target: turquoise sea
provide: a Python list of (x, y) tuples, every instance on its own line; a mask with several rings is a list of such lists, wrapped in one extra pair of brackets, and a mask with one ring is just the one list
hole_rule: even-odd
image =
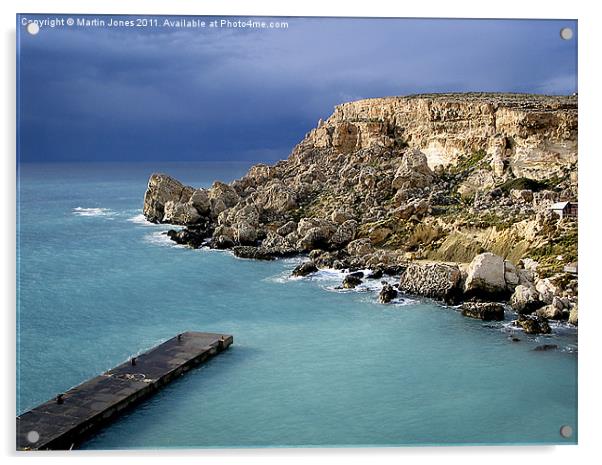
[[(17, 415), (182, 331), (193, 330), (234, 334), (233, 347), (173, 383), (86, 442), (86, 449), (193, 447), (314, 446), (535, 443), (576, 443), (577, 437), (577, 336), (573, 330), (557, 326), (556, 335), (535, 337), (516, 332), (521, 342), (511, 342), (508, 322), (491, 324), (462, 317), (456, 309), (410, 297), (391, 305), (380, 305), (371, 286), (344, 292), (333, 289), (342, 279), (337, 272), (325, 271), (310, 279), (288, 279), (298, 259), (261, 262), (237, 259), (227, 252), (188, 249), (173, 245), (161, 233), (170, 227), (146, 223), (140, 213), (148, 176), (154, 171), (166, 172), (193, 186), (209, 186), (214, 179), (231, 180), (245, 173), (248, 164), (121, 164), (19, 165), (18, 226)], [(559, 434), (560, 425), (572, 425), (575, 435), (565, 440)], [(536, 345), (558, 344), (559, 350), (535, 351)]]

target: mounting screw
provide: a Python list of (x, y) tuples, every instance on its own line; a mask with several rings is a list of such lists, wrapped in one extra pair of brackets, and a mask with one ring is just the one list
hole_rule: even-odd
[(560, 435), (564, 438), (569, 438), (572, 436), (573, 432), (572, 427), (568, 425), (563, 425), (560, 429)]

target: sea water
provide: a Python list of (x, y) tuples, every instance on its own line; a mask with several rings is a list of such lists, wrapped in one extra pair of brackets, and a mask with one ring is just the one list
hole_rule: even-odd
[[(386, 306), (377, 302), (378, 282), (350, 291), (337, 290), (343, 275), (327, 270), (305, 279), (288, 278), (299, 258), (268, 262), (237, 259), (230, 252), (191, 249), (175, 245), (162, 234), (169, 226), (148, 224), (140, 213), (148, 176), (155, 171), (166, 172), (195, 187), (209, 186), (214, 179), (231, 180), (245, 173), (247, 164), (97, 164), (43, 165), (23, 164), (19, 166), (18, 221), (17, 415), (185, 330), (233, 334), (235, 344), (227, 351), (177, 380), (88, 440), (83, 448), (215, 447), (515, 443), (575, 443), (577, 426), (577, 337), (574, 329), (557, 325), (552, 336), (529, 336), (510, 328), (508, 322), (487, 323), (463, 317), (456, 309), (407, 295)], [(575, 433), (569, 440), (559, 435), (561, 425), (571, 425)], [(557, 344), (557, 350), (533, 350), (542, 344)]]

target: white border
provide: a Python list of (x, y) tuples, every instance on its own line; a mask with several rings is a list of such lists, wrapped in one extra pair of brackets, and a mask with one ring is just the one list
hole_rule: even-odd
[(93, 463), (104, 463), (109, 459), (117, 464), (130, 462), (140, 456), (146, 463), (163, 465), (174, 458), (180, 463), (192, 463), (204, 459), (213, 462), (276, 463), (334, 462), (357, 463), (374, 460), (385, 463), (397, 463), (401, 460), (424, 463), (446, 462), (468, 464), (521, 463), (526, 460), (541, 463), (589, 463), (600, 457), (600, 399), (602, 391), (600, 380), (600, 346), (597, 335), (602, 311), (597, 291), (599, 277), (601, 217), (599, 178), (602, 174), (602, 155), (597, 137), (601, 130), (600, 73), (600, 26), (593, 2), (508, 0), (496, 3), (464, 0), (403, 2), (372, 0), (365, 2), (304, 0), (291, 4), (284, 1), (244, 0), (203, 1), (183, 0), (147, 0), (143, 2), (130, 0), (78, 1), (5, 0), (0, 3), (3, 41), (2, 53), (3, 107), (1, 128), (4, 147), (2, 162), (2, 263), (3, 331), (2, 432), (2, 450), (11, 462), (23, 454), (14, 453), (15, 349), (15, 112), (15, 16), (16, 12), (37, 13), (137, 13), (154, 14), (302, 16), (345, 16), (558, 18), (579, 20), (580, 170), (580, 306), (582, 310), (579, 347), (579, 446), (535, 447), (475, 447), (332, 449), (256, 449), (135, 452), (89, 452), (29, 454), (27, 459), (51, 464), (84, 459)]

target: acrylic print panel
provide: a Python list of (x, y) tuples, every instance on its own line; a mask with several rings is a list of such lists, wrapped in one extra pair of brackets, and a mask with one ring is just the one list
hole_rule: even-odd
[(18, 102), (18, 252), (17, 449), (91, 449), (312, 446), (466, 445), (475, 444), (573, 444), (577, 442), (577, 22), (573, 20), (509, 20), (108, 16), (22, 14), (17, 16)]

